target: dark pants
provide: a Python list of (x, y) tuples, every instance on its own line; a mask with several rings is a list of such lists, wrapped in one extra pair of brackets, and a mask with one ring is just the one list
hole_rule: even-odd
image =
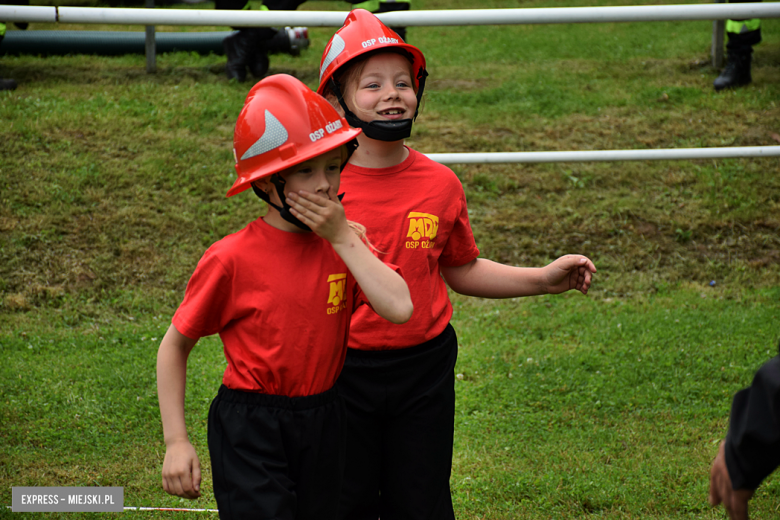
[(343, 402), (335, 388), (321, 394), (295, 398), (242, 392), (229, 389), (223, 385), (210, 407), (208, 421), (208, 442), (212, 466), (214, 492), (221, 519), (296, 520), (335, 520), (343, 474), (345, 447), (345, 414)]
[[(279, 10), (295, 10), (307, 0), (264, 0), (263, 5), (272, 11)], [(249, 0), (215, 0), (215, 9), (230, 10), (242, 10), (247, 4)], [(260, 35), (260, 39), (270, 39), (276, 34), (276, 30), (268, 27), (256, 27)], [(239, 29), (239, 27), (234, 27), (234, 29)]]
[[(752, 52), (752, 47), (762, 41), (760, 27), (759, 29), (742, 33), (727, 33), (728, 39), (726, 46), (727, 50), (734, 52), (746, 52), (748, 53)], [(760, 2), (764, 0), (729, 0), (729, 3), (737, 3)]]
[(368, 352), (349, 349), (337, 386), (346, 403), (348, 421), (347, 460), (339, 519), (396, 520), (454, 520), (449, 484), (451, 470), (455, 405), (454, 368), (457, 357), (457, 339), (454, 330), (449, 324), (441, 335), (421, 345), (405, 349)]
[[(264, 0), (263, 5), (272, 11), (279, 10), (296, 10), (298, 6), (299, 6), (305, 2), (305, 0)], [(238, 10), (244, 9), (248, 2), (248, 0), (216, 0), (215, 5), (215, 9)]]

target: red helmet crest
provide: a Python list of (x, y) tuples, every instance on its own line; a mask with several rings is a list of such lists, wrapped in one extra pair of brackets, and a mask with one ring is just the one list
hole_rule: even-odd
[(237, 120), (234, 136), (234, 152), (238, 177), (234, 184), (227, 193), (228, 198), (249, 188), (252, 182), (313, 158), (352, 141), (360, 133), (360, 129), (351, 129), (348, 124), (323, 97), (315, 93), (300, 81), (290, 75), (278, 74), (263, 79), (250, 90)]
[(317, 90), (318, 94), (324, 94), (329, 80), (341, 68), (351, 60), (363, 54), (380, 49), (391, 48), (402, 49), (410, 53), (413, 59), (413, 78), (415, 82), (415, 87), (419, 88), (420, 71), (425, 69), (426, 65), (424, 56), (420, 50), (413, 46), (405, 43), (396, 33), (370, 12), (363, 9), (355, 9), (349, 13), (343, 25), (334, 35), (328, 43), (324, 51), (320, 67), (320, 82)]

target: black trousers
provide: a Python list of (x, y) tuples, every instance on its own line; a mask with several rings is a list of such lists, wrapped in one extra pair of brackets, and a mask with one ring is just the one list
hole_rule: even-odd
[[(727, 33), (728, 38), (726, 46), (727, 50), (739, 52), (752, 52), (752, 47), (762, 41), (760, 28), (753, 31), (749, 31), (741, 34), (735, 33)], [(764, 0), (727, 0), (731, 3), (761, 2)]]
[[(263, 5), (272, 11), (279, 10), (295, 10), (307, 0), (264, 0)], [(215, 0), (215, 9), (232, 10), (242, 10), (247, 4), (249, 0)], [(257, 27), (256, 29), (259, 33), (261, 39), (270, 39), (276, 34), (276, 30), (268, 27)], [(240, 29), (240, 27), (232, 27), (235, 29)]]
[(210, 406), (208, 421), (208, 442), (212, 466), (214, 492), (221, 519), (295, 520), (335, 520), (341, 490), (345, 451), (345, 412), (343, 402), (335, 388), (321, 394), (295, 398), (242, 392), (229, 389), (223, 385)]
[[(305, 0), (264, 0), (263, 5), (270, 10), (296, 10), (298, 6), (299, 6), (305, 2)], [(216, 0), (215, 5), (215, 9), (239, 10), (244, 9), (248, 2), (248, 0)]]
[(337, 386), (347, 405), (348, 428), (347, 439), (347, 461), (339, 517), (343, 519), (390, 520), (454, 520), (449, 484), (451, 470), (455, 406), (454, 371), (458, 348), (454, 329), (449, 325), (439, 336), (423, 344), (406, 349), (369, 352), (349, 349)]

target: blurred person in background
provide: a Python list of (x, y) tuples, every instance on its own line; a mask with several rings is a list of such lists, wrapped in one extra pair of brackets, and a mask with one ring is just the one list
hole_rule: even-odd
[[(4, 79), (0, 73), (0, 90), (14, 90), (18, 87), (16, 81), (12, 79)], [(0, 5), (29, 5), (29, 0), (0, 0)], [(0, 44), (1, 44), (7, 30), (7, 26), (4, 21), (0, 21)], [(17, 22), (13, 25), (22, 30), (27, 29), (29, 23)]]
[[(760, 19), (738, 20), (729, 19), (726, 23), (727, 40), (727, 64), (721, 73), (714, 81), (714, 87), (716, 91), (746, 85), (752, 82), (751, 69), (753, 46), (761, 42)], [(729, 0), (730, 3), (743, 3), (754, 0)]]
[[(285, 53), (297, 56), (301, 50), (309, 47), (308, 30), (304, 27), (286, 27), (281, 29), (266, 27), (233, 27), (238, 31), (225, 38), (223, 46), (227, 58), (226, 71), (227, 78), (242, 82), (246, 81), (247, 69), (257, 79), (264, 77), (269, 67), (268, 54)], [(380, 13), (404, 10), (409, 10), (411, 0), (370, 0), (352, 4), (352, 8), (362, 8), (374, 13)], [(295, 10), (306, 0), (264, 0), (261, 10)], [(215, 8), (223, 10), (246, 10), (250, 8), (248, 0), (216, 0)], [(405, 27), (396, 27), (396, 31), (405, 40)]]

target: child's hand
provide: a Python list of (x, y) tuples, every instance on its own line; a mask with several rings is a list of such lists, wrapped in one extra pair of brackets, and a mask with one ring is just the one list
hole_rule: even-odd
[(744, 489), (734, 490), (725, 460), (725, 441), (721, 441), (718, 454), (712, 464), (710, 477), (709, 503), (713, 506), (723, 503), (725, 509), (726, 509), (730, 519), (735, 520), (748, 520), (748, 503), (754, 494), (754, 490)]
[(162, 479), (163, 488), (167, 493), (185, 498), (192, 499), (200, 497), (201, 470), (196, 451), (189, 441), (179, 441), (168, 446), (163, 464)]
[(571, 290), (578, 290), (586, 295), (591, 284), (592, 274), (596, 272), (595, 266), (587, 257), (579, 255), (566, 255), (559, 258), (545, 267), (545, 277), (547, 284), (547, 292), (551, 294), (556, 294)]
[(328, 198), (302, 190), (298, 193), (287, 193), (287, 202), (291, 207), (291, 213), (310, 228), (319, 236), (333, 243), (344, 240), (345, 233), (351, 233), (347, 223), (343, 207), (340, 202), (334, 189), (330, 187), (328, 191)]

